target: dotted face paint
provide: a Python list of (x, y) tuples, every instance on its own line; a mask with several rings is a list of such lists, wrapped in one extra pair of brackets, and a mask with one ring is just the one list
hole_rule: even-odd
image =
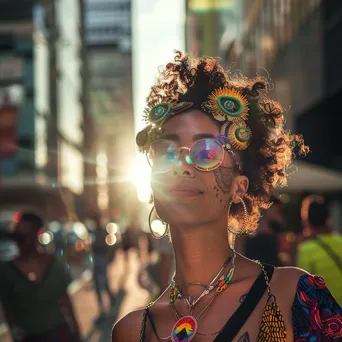
[(220, 166), (220, 167), (214, 170), (214, 175), (216, 180), (217, 186), (224, 194), (226, 194), (230, 192), (232, 183), (233, 169), (232, 167), (226, 167)]

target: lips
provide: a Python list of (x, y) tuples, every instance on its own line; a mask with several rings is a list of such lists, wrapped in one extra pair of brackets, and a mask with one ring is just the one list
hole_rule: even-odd
[(196, 186), (188, 184), (176, 184), (172, 186), (171, 186), (169, 190), (169, 194), (174, 197), (194, 197), (203, 194), (203, 193), (202, 189)]

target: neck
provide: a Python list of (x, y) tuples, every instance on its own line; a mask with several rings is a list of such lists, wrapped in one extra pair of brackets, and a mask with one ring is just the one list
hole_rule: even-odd
[[(176, 263), (176, 268), (175, 281), (181, 286), (188, 283), (197, 282), (208, 285), (217, 274), (232, 251), (229, 246), (227, 233), (224, 228), (224, 224), (220, 223), (193, 227), (171, 227), (172, 242), (174, 247)], [(196, 286), (186, 288), (185, 292), (189, 292), (190, 295), (203, 291), (203, 289)]]

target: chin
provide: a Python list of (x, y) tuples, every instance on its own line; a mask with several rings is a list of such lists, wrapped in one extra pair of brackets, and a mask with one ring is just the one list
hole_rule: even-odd
[(158, 201), (155, 201), (155, 208), (160, 219), (172, 226), (173, 225), (177, 226), (188, 225), (186, 226), (194, 225), (198, 225), (199, 223), (203, 223), (204, 219), (198, 214), (203, 212), (198, 205), (194, 206), (195, 205), (185, 205), (184, 201), (176, 202), (159, 203)]

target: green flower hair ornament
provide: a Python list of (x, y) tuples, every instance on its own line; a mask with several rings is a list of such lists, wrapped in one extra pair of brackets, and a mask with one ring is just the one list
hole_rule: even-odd
[(165, 119), (166, 119), (172, 115), (174, 115), (186, 110), (187, 109), (191, 108), (194, 104), (191, 102), (181, 102), (172, 104), (167, 102), (162, 103), (158, 104), (151, 109), (148, 114), (148, 121), (152, 124), (158, 125), (165, 121)]

